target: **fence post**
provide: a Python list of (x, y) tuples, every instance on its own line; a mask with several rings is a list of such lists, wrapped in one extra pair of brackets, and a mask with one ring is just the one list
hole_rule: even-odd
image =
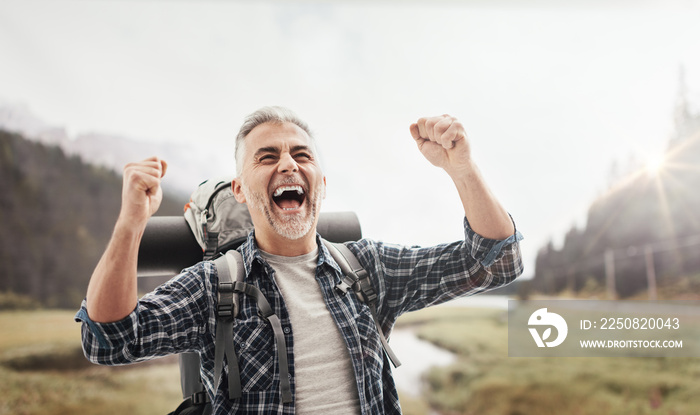
[(617, 299), (617, 295), (615, 285), (615, 275), (614, 252), (612, 249), (607, 249), (605, 252), (605, 264), (606, 284), (608, 299)]
[(649, 245), (645, 245), (645, 254), (646, 270), (648, 285), (648, 296), (649, 300), (657, 300), (657, 290), (655, 269), (653, 253), (652, 247)]

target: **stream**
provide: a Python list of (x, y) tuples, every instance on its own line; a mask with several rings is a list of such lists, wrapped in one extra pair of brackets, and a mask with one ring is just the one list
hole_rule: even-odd
[[(421, 396), (423, 388), (423, 382), (421, 378), (430, 368), (451, 365), (456, 359), (456, 355), (427, 341), (419, 339), (411, 328), (393, 330), (391, 336), (391, 346), (403, 364), (399, 368), (393, 369), (394, 377), (398, 390), (407, 395), (417, 398)], [(484, 295), (453, 300), (437, 307), (468, 307), (491, 308), (507, 310), (509, 297), (497, 295), (492, 296)]]

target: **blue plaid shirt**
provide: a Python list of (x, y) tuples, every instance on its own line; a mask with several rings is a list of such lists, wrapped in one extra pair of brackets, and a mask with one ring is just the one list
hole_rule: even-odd
[[(110, 323), (97, 323), (89, 320), (84, 301), (75, 321), (83, 321), (82, 338), (85, 354), (94, 364), (121, 365), (181, 352), (196, 352), (201, 354), (203, 383), (213, 403), (214, 414), (295, 414), (294, 404), (281, 403), (277, 353), (271, 327), (259, 316), (255, 300), (240, 294), (241, 308), (232, 333), (240, 367), (243, 396), (233, 402), (227, 398), (227, 373), (221, 376), (219, 385), (214, 385), (214, 356), (215, 318), (218, 277), (212, 262), (202, 262), (186, 270), (141, 299), (133, 312), (121, 321)], [(378, 296), (378, 314), (384, 332), (389, 333), (397, 318), (403, 313), (506, 285), (523, 272), (518, 242), (523, 238), (519, 232), (503, 241), (486, 239), (473, 232), (465, 218), (465, 240), (426, 248), (397, 246), (365, 239), (346, 244), (368, 272)], [(319, 254), (316, 276), (329, 309), (348, 347), (357, 384), (362, 415), (401, 414), (398, 397), (389, 362), (385, 356), (369, 307), (357, 300), (353, 291), (343, 296), (333, 289), (341, 281), (342, 271), (319, 239)], [(261, 256), (252, 233), (239, 249), (243, 257), (247, 282), (255, 285), (262, 291), (282, 323), (288, 347), (289, 374), (293, 393), (295, 384), (293, 328), (281, 294), (275, 283), (275, 272)]]

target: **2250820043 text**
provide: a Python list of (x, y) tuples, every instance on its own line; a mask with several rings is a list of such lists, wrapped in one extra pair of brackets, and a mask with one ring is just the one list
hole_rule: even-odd
[(620, 317), (616, 318), (612, 317), (610, 318), (602, 317), (598, 321), (584, 320), (580, 320), (580, 330), (598, 329), (605, 330), (676, 330), (680, 329), (680, 323), (679, 318), (649, 318), (645, 317), (639, 318)]

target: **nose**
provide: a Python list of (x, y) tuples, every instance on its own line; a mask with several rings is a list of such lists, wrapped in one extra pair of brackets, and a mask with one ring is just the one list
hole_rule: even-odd
[(290, 173), (294, 173), (298, 171), (298, 165), (292, 156), (288, 153), (283, 153), (280, 158), (278, 166), (278, 173), (284, 173), (288, 174)]

